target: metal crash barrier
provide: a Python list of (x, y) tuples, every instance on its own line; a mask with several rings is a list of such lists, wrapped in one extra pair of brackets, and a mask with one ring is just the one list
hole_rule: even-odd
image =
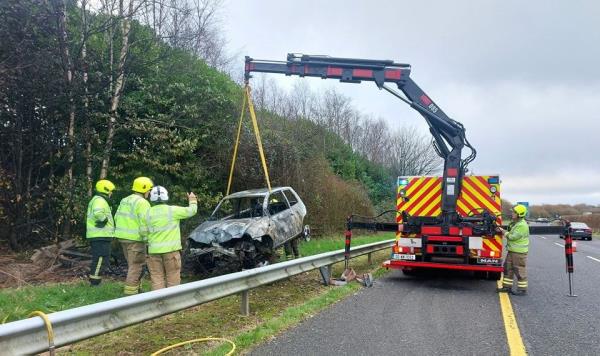
[[(344, 249), (225, 275), (168, 288), (47, 314), (53, 330), (55, 347), (60, 347), (188, 308), (231, 295), (242, 293), (242, 313), (249, 313), (249, 296), (248, 291), (254, 288), (322, 267), (344, 261)], [(49, 347), (47, 330), (44, 322), (39, 316), (0, 325), (0, 355), (11, 355), (32, 354), (47, 351)], [(394, 242), (394, 239), (353, 247), (350, 252), (351, 258), (390, 248)]]

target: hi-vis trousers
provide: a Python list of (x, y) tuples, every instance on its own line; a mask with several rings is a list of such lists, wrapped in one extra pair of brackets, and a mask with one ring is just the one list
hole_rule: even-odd
[(517, 286), (518, 290), (527, 290), (528, 286), (526, 265), (527, 257), (527, 253), (523, 253), (511, 252), (509, 251), (506, 257), (504, 265), (504, 270), (503, 287), (512, 288), (514, 279), (515, 276), (517, 280)]
[(124, 294), (127, 295), (137, 294), (141, 287), (141, 282), (143, 275), (143, 268), (146, 262), (146, 244), (143, 242), (138, 242), (127, 240), (120, 240), (128, 266), (128, 270), (124, 290)]
[(149, 270), (152, 284), (152, 290), (179, 285), (181, 281), (181, 259), (180, 250), (167, 253), (159, 254), (149, 254), (147, 260)]

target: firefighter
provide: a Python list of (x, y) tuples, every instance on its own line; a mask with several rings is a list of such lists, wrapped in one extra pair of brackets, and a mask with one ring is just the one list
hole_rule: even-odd
[(89, 279), (91, 286), (98, 286), (101, 282), (101, 276), (108, 266), (110, 254), (110, 247), (114, 234), (115, 226), (110, 205), (108, 202), (116, 186), (109, 180), (104, 179), (98, 181), (95, 186), (96, 194), (93, 196), (88, 205), (86, 219), (86, 237), (90, 242), (92, 257), (90, 268)]
[(128, 270), (124, 288), (124, 295), (132, 295), (140, 292), (146, 256), (146, 240), (148, 232), (146, 224), (146, 215), (147, 211), (150, 207), (149, 203), (146, 199), (153, 184), (152, 180), (146, 177), (137, 177), (132, 184), (132, 194), (121, 200), (115, 216), (115, 237), (119, 239), (128, 265)]
[(167, 190), (161, 186), (155, 186), (150, 193), (150, 199), (152, 206), (148, 211), (146, 219), (149, 231), (148, 240), (148, 256), (147, 261), (153, 290), (174, 286), (180, 284), (181, 258), (180, 251), (182, 248), (179, 221), (196, 215), (197, 209), (197, 198), (193, 192), (188, 194), (188, 207), (183, 207), (171, 205), (166, 205), (169, 199)]
[(526, 295), (528, 287), (526, 265), (529, 243), (529, 228), (525, 218), (528, 209), (523, 205), (515, 205), (512, 210), (512, 222), (509, 227), (508, 231), (501, 228), (500, 229), (507, 240), (507, 245), (508, 253), (505, 260), (504, 267), (504, 276), (502, 282), (503, 287), (498, 289), (499, 292), (512, 292), (513, 278), (516, 277), (517, 281), (517, 292), (512, 293), (516, 295)]
[(302, 257), (301, 256), (298, 247), (298, 240), (299, 239), (295, 238), (284, 244), (284, 249), (286, 256), (286, 260), (289, 260)]

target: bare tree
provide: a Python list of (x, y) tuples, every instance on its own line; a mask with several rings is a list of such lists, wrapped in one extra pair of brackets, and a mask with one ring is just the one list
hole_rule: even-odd
[[(254, 97), (259, 108), (270, 111), (291, 120), (296, 120), (300, 118), (307, 118), (336, 134), (356, 152), (371, 161), (391, 169), (394, 175), (423, 175), (432, 174), (439, 170), (442, 162), (435, 152), (427, 135), (420, 134), (414, 127), (402, 127), (394, 132), (384, 119), (362, 114), (353, 107), (351, 99), (332, 88), (328, 89), (321, 93), (313, 93), (305, 82), (296, 83), (291, 91), (287, 93), (277, 85), (273, 79), (267, 79), (263, 76), (258, 76), (254, 88)], [(328, 151), (328, 142), (323, 138), (323, 152)]]
[(59, 41), (61, 49), (62, 59), (66, 84), (69, 107), (69, 116), (67, 134), (67, 159), (68, 163), (67, 170), (67, 175), (69, 187), (72, 187), (73, 177), (74, 147), (75, 123), (75, 106), (73, 88), (73, 81), (74, 67), (69, 48), (69, 41), (67, 29), (67, 8), (65, 0), (55, 0), (53, 3), (57, 15), (59, 32)]
[(143, 10), (136, 15), (137, 19), (153, 28), (157, 39), (165, 42), (171, 46), (189, 51), (203, 59), (211, 66), (221, 70), (227, 70), (234, 58), (228, 55), (226, 50), (227, 42), (223, 35), (221, 27), (221, 16), (222, 0), (145, 0)]
[(93, 180), (92, 173), (92, 140), (91, 125), (89, 115), (89, 98), (88, 75), (87, 50), (88, 16), (87, 18), (87, 0), (81, 0), (81, 16), (82, 20), (81, 35), (81, 57), (82, 77), (84, 90), (83, 97), (83, 113), (85, 125), (84, 128), (84, 134), (86, 138), (85, 149), (86, 173), (86, 181), (88, 196), (91, 197), (93, 192), (92, 187)]
[(134, 13), (134, 0), (129, 0), (127, 9), (125, 11), (124, 0), (119, 0), (119, 16), (121, 19), (121, 47), (114, 86), (111, 95), (109, 114), (109, 119), (107, 127), (107, 136), (105, 144), (105, 148), (101, 165), (100, 174), (100, 178), (102, 179), (107, 177), (110, 160), (110, 155), (112, 148), (118, 114), (117, 111), (119, 105), (125, 82), (125, 67), (126, 61), (129, 51), (129, 38), (131, 26), (131, 20)]
[(414, 127), (401, 127), (393, 136), (391, 149), (389, 152), (389, 163), (396, 176), (417, 175), (427, 175), (432, 174), (439, 170), (442, 162), (433, 149), (429, 138), (424, 135), (418, 133)]

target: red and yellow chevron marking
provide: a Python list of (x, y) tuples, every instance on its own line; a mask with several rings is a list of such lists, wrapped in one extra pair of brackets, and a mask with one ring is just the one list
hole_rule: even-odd
[(409, 201), (404, 201), (399, 193), (403, 187), (399, 186), (397, 194), (397, 222), (402, 222), (401, 211), (407, 211), (410, 215), (419, 216), (434, 216), (441, 206), (441, 178), (437, 177), (414, 177), (409, 179), (409, 183), (404, 188), (409, 199)]
[[(438, 216), (441, 212), (441, 208), (442, 182), (440, 177), (410, 177), (406, 186), (398, 186), (397, 193), (397, 210), (396, 221), (401, 224), (402, 218), (401, 212), (405, 211), (411, 215), (416, 216)], [(461, 194), (457, 202), (457, 209), (460, 215), (467, 216), (479, 213), (484, 209), (496, 215), (498, 223), (502, 224), (501, 213), (500, 185), (495, 185), (496, 193), (492, 194), (490, 190), (491, 186), (488, 182), (489, 176), (468, 176), (463, 178)], [(499, 235), (489, 239), (484, 239), (484, 247), (489, 250), (499, 252), (502, 250), (502, 242), (501, 237)], [(409, 200), (405, 202), (400, 195), (401, 189), (404, 189)]]

